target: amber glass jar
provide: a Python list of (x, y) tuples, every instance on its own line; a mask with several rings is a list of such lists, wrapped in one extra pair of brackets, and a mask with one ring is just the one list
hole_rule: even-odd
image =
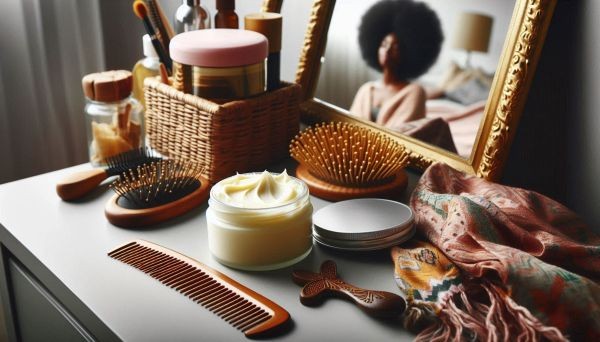
[(239, 21), (238, 16), (235, 12), (235, 0), (217, 0), (216, 3), (217, 12), (215, 16), (215, 28), (226, 28), (235, 29), (239, 28)]

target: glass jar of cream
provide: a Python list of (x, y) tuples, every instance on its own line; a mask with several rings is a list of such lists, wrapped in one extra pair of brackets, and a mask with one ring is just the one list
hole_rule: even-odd
[(264, 35), (252, 31), (232, 29), (212, 29), (186, 32), (176, 35), (170, 42), (170, 54), (173, 60), (173, 87), (184, 92), (215, 101), (226, 101), (246, 98), (266, 92), (266, 70), (265, 66), (268, 53), (268, 41)]
[(301, 181), (285, 173), (277, 174), (266, 172), (239, 174), (225, 179), (216, 184), (211, 190), (207, 215), (208, 236), (209, 248), (213, 256), (221, 263), (230, 267), (247, 270), (270, 270), (286, 267), (298, 262), (308, 255), (312, 248), (312, 207), (307, 186)]

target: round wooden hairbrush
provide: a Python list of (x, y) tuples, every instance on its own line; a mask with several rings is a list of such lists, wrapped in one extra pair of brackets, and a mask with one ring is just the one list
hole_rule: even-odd
[(337, 201), (357, 198), (376, 197), (395, 199), (401, 195), (407, 184), (407, 177), (404, 169), (408, 161), (408, 154), (402, 145), (385, 136), (372, 130), (347, 123), (337, 122), (331, 122), (310, 127), (294, 138), (290, 145), (290, 155), (300, 163), (295, 175), (306, 182), (312, 195), (331, 201)]
[(208, 180), (201, 176), (204, 170), (196, 164), (169, 160), (162, 161), (145, 164), (122, 174), (110, 187), (116, 194), (106, 203), (105, 214), (109, 222), (117, 226), (130, 228), (135, 227), (142, 227), (156, 224), (183, 214), (198, 206), (208, 199), (210, 186)]
[(404, 299), (398, 295), (388, 292), (363, 289), (347, 283), (337, 277), (336, 265), (334, 261), (328, 260), (321, 265), (321, 273), (316, 273), (308, 271), (298, 270), (294, 271), (292, 275), (294, 282), (303, 287), (300, 294), (300, 300), (303, 305), (310, 306), (314, 306), (319, 304), (323, 301), (325, 297), (340, 297), (348, 299), (352, 301), (364, 311), (369, 314), (376, 317), (392, 318), (400, 316), (404, 311), (406, 307), (406, 303)]
[(147, 148), (140, 148), (132, 150), (110, 157), (105, 160), (107, 164), (107, 168), (96, 168), (75, 173), (61, 180), (56, 186), (56, 191), (61, 199), (68, 201), (77, 199), (82, 197), (94, 190), (100, 183), (109, 177), (119, 175), (128, 170), (144, 164), (162, 160), (163, 159)]

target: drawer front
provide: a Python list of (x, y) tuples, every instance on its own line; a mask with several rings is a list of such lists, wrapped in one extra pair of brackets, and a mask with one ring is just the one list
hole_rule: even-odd
[(12, 289), (16, 329), (23, 342), (36, 341), (94, 341), (92, 335), (82, 326), (78, 322), (30, 272), (18, 262), (9, 257), (8, 266), (10, 274), (10, 285)]

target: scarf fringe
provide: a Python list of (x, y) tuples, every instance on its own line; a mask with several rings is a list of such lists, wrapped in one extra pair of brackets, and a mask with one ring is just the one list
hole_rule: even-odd
[[(458, 286), (443, 299), (437, 310), (429, 303), (411, 303), (405, 314), (404, 323), (406, 329), (413, 332), (419, 332), (414, 341), (433, 342), (454, 340), (483, 341), (495, 342), (500, 341), (536, 341), (540, 340), (557, 341), (567, 341), (566, 337), (556, 328), (545, 326), (525, 308), (515, 302), (497, 286), (487, 282), (479, 283)], [(436, 311), (438, 315), (431, 315)]]

